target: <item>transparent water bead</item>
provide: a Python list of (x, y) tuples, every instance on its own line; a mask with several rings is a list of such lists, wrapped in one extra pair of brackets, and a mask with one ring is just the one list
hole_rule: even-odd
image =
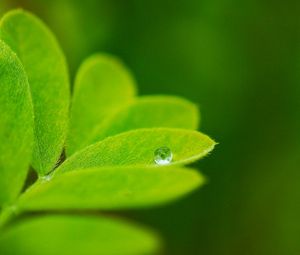
[(49, 173), (48, 175), (42, 176), (41, 179), (42, 182), (47, 182), (51, 180), (52, 177)]
[(171, 151), (169, 147), (163, 146), (165, 147), (161, 147), (155, 150), (154, 155), (154, 160), (156, 164), (161, 165), (166, 165), (171, 163), (173, 156), (172, 152)]

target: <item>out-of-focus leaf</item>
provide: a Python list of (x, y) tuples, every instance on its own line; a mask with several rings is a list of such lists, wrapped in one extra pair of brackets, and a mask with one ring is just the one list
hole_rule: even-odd
[(84, 61), (79, 70), (76, 78), (71, 110), (70, 131), (67, 144), (67, 155), (70, 155), (87, 145), (92, 132), (109, 116), (119, 110), (119, 109), (133, 100), (135, 93), (135, 84), (133, 79), (128, 70), (124, 67), (122, 63), (114, 57), (102, 54), (96, 54)]
[(26, 220), (7, 230), (0, 237), (0, 254), (11, 255), (52, 255), (56, 254), (73, 255), (130, 255), (151, 254), (158, 248), (159, 242), (155, 234), (150, 231), (137, 226), (132, 225), (120, 220), (100, 217), (87, 217), (66, 215), (64, 216), (47, 216)]
[(115, 209), (134, 208), (151, 206), (168, 202), (180, 197), (193, 190), (197, 187), (203, 184), (204, 178), (197, 171), (183, 168), (174, 167), (156, 168), (144, 168), (140, 167), (130, 168), (124, 168), (117, 167), (113, 168), (98, 168), (86, 169), (74, 171), (58, 176), (47, 182), (39, 182), (26, 193), (22, 197), (20, 201), (20, 208), (30, 210), (63, 209)]
[(199, 113), (197, 107), (192, 103), (182, 98), (171, 96), (146, 96), (138, 98), (135, 102), (121, 110), (110, 118), (106, 119), (103, 124), (99, 126), (91, 136), (90, 140), (90, 144), (101, 140), (106, 137), (134, 129), (158, 127), (168, 127), (192, 129), (197, 129), (199, 120)]
[(33, 104), (35, 120), (35, 142), (33, 154), (33, 165), (35, 169), (41, 175), (45, 174), (52, 169), (59, 158), (65, 141), (68, 121), (69, 95), (69, 82), (66, 62), (62, 52), (55, 38), (45, 25), (37, 18), (30, 13), (20, 10), (14, 10), (5, 14), (0, 23), (0, 36), (12, 49), (19, 57), (24, 67), (27, 74), (31, 92)]
[(199, 132), (190, 130), (166, 128), (153, 128), (149, 129), (140, 129), (123, 133), (115, 136), (110, 137), (92, 145), (78, 152), (64, 162), (55, 172), (57, 174), (81, 168), (86, 168), (104, 166), (155, 166), (154, 153), (158, 148), (165, 146), (171, 150), (173, 155), (173, 160), (171, 164), (183, 164), (192, 162), (204, 156), (214, 148), (215, 142), (207, 136)]
[(21, 63), (17, 57), (7, 45), (0, 40), (0, 206), (5, 203), (9, 203), (16, 198), (24, 183), (31, 158), (33, 139), (33, 120), (32, 105), (27, 77)]

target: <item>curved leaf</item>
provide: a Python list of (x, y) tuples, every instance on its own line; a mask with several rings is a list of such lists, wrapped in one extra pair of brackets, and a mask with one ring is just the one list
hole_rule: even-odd
[(101, 217), (88, 217), (67, 215), (65, 216), (46, 216), (33, 219), (28, 219), (9, 229), (0, 236), (0, 254), (11, 255), (21, 254), (24, 255), (51, 255), (55, 254), (74, 255), (94, 255), (98, 254), (113, 255), (136, 255), (153, 253), (159, 247), (159, 242), (156, 236), (150, 231), (127, 223), (121, 220)]
[(76, 153), (65, 161), (55, 172), (57, 174), (81, 168), (86, 168), (104, 166), (155, 166), (154, 157), (154, 151), (158, 148), (165, 146), (169, 147), (171, 149), (173, 156), (172, 164), (184, 164), (192, 162), (204, 156), (214, 148), (215, 142), (205, 135), (199, 132), (190, 130), (166, 128), (152, 128), (150, 129), (140, 129), (123, 133), (115, 136), (110, 137), (92, 145)]
[(13, 201), (19, 193), (24, 183), (29, 166), (31, 157), (33, 138), (33, 122), (32, 105), (27, 77), (20, 61), (7, 45), (0, 40), (0, 122), (0, 206), (5, 203), (9, 203)]
[(23, 195), (20, 201), (20, 207), (27, 210), (68, 209), (119, 209), (143, 207), (156, 205), (172, 201), (177, 198), (180, 197), (193, 190), (204, 182), (204, 178), (200, 174), (193, 170), (173, 167), (155, 168), (122, 168), (96, 168), (73, 171), (53, 178), (52, 180), (45, 182), (39, 182)]
[(69, 101), (69, 83), (66, 62), (62, 52), (55, 38), (45, 25), (37, 18), (29, 13), (21, 10), (14, 10), (6, 14), (2, 19), (0, 25), (0, 37), (16, 52), (22, 63), (25, 69), (27, 74), (31, 92), (34, 110), (35, 122), (35, 141), (32, 164), (39, 174), (44, 174), (51, 170), (59, 158), (64, 144), (67, 129)]
[(132, 101), (135, 94), (135, 84), (131, 75), (121, 62), (112, 56), (101, 54), (96, 54), (84, 61), (79, 70), (75, 82), (74, 95), (73, 95), (71, 112), (70, 131), (67, 143), (67, 155), (70, 155), (86, 146), (91, 133), (106, 118), (118, 110)]
[(135, 129), (143, 128), (162, 127), (168, 127), (192, 129), (197, 129), (199, 120), (199, 113), (197, 107), (187, 100), (173, 96), (145, 96), (139, 98), (133, 103), (128, 106), (123, 108), (110, 118), (106, 119), (103, 124), (98, 127), (91, 136), (89, 144), (92, 144), (105, 138), (116, 134)]

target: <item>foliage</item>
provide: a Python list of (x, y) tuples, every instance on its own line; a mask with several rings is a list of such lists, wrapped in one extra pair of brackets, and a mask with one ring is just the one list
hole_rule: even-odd
[[(164, 204), (185, 195), (204, 183), (204, 177), (194, 169), (187, 169), (184, 165), (199, 159), (212, 150), (215, 144), (209, 137), (195, 130), (198, 125), (199, 120), (197, 107), (192, 103), (178, 97), (164, 96), (137, 97), (135, 83), (129, 71), (114, 57), (104, 54), (96, 54), (86, 60), (80, 68), (76, 77), (71, 109), (69, 115), (70, 97), (69, 79), (65, 59), (55, 38), (43, 23), (31, 14), (22, 10), (8, 12), (2, 19), (0, 25), (0, 108), (1, 112), (0, 133), (1, 142), (0, 149), (0, 204), (2, 211), (0, 218), (0, 254), (56, 254), (64, 247), (66, 254), (94, 254), (96, 249), (96, 254), (153, 254), (159, 247), (159, 237), (148, 229), (106, 216), (97, 217), (68, 215), (50, 215), (51, 211), (59, 212), (73, 210), (104, 210), (138, 208)], [(167, 166), (156, 165), (154, 161), (154, 151), (161, 146), (168, 146), (173, 154), (173, 161)], [(38, 175), (38, 179), (21, 194), (21, 190), (31, 165)], [(24, 219), (26, 212), (40, 212), (47, 211), (48, 215)], [(60, 163), (65, 144), (67, 159)]]
[(41, 21), (26, 12), (16, 10), (8, 13), (2, 18), (0, 26), (0, 37), (17, 55), (22, 63), (27, 75), (31, 93), (35, 119), (34, 123), (35, 133), (35, 140), (32, 164), (38, 173), (42, 175), (50, 171), (60, 156), (64, 143), (67, 130), (69, 101), (69, 81), (65, 59), (52, 33), (43, 25)]
[(0, 205), (6, 202), (12, 202), (16, 197), (20, 191), (25, 180), (31, 156), (33, 132), (33, 121), (32, 106), (28, 82), (24, 69), (21, 63), (18, 59), (15, 53), (13, 53), (7, 45), (0, 41), (0, 78), (1, 82), (0, 91), (0, 104), (1, 108), (0, 131), (0, 139), (1, 143), (0, 150), (0, 168), (1, 172), (0, 185)]

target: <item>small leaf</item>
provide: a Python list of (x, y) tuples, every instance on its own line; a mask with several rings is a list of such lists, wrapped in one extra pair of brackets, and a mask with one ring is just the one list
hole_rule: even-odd
[(33, 166), (41, 176), (51, 170), (59, 158), (65, 141), (68, 119), (69, 97), (69, 83), (66, 62), (62, 52), (55, 38), (45, 25), (37, 18), (29, 13), (21, 10), (14, 10), (6, 14), (2, 19), (0, 25), (0, 36), (12, 49), (19, 57), (24, 67), (28, 77), (33, 102), (35, 121), (35, 142), (33, 154)]
[(129, 72), (119, 60), (111, 56), (102, 54), (96, 54), (84, 61), (79, 70), (75, 82), (74, 95), (73, 95), (71, 112), (70, 131), (67, 143), (67, 155), (70, 155), (86, 146), (91, 133), (106, 118), (133, 100), (135, 93), (135, 84), (133, 79)]
[(159, 242), (155, 234), (148, 230), (125, 222), (118, 219), (112, 219), (101, 217), (93, 217), (73, 216), (69, 215), (65, 216), (57, 216), (46, 216), (33, 219), (28, 219), (10, 228), (0, 236), (0, 254), (11, 255), (21, 254), (24, 255), (52, 255), (56, 254), (73, 255), (101, 254), (106, 255), (133, 255), (148, 254), (152, 253), (158, 249)]
[(171, 149), (173, 156), (172, 164), (184, 164), (192, 162), (204, 156), (214, 148), (215, 142), (205, 135), (199, 132), (190, 130), (166, 128), (153, 128), (151, 129), (140, 129), (123, 133), (115, 136), (110, 137), (92, 145), (78, 152), (66, 160), (55, 172), (56, 174), (74, 170), (80, 168), (86, 168), (104, 166), (155, 166), (154, 155), (155, 150), (161, 147), (166, 146)]
[(0, 122), (0, 206), (6, 203), (12, 202), (18, 195), (24, 183), (29, 166), (32, 151), (33, 135), (33, 120), (32, 105), (27, 77), (21, 63), (17, 57), (7, 45), (0, 40)]
[(192, 129), (197, 129), (199, 120), (199, 113), (197, 107), (189, 101), (178, 97), (170, 96), (145, 96), (139, 98), (133, 103), (128, 106), (123, 108), (110, 118), (107, 118), (94, 132), (91, 136), (90, 143), (91, 144), (101, 140), (104, 138), (123, 132), (135, 129), (143, 128), (162, 127), (168, 127)]
[(200, 174), (195, 171), (177, 167), (151, 168), (144, 168), (140, 167), (130, 168), (96, 168), (73, 171), (53, 178), (51, 181), (38, 183), (22, 196), (19, 204), (22, 209), (32, 210), (65, 209), (121, 209), (151, 206), (168, 202), (180, 197), (193, 190), (203, 183), (204, 179)]

